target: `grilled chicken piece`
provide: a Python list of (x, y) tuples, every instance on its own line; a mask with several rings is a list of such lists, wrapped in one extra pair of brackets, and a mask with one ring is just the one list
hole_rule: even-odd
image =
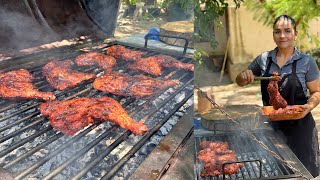
[(91, 80), (95, 78), (95, 74), (82, 73), (77, 71), (71, 70), (71, 66), (75, 64), (70, 60), (66, 60), (64, 61), (52, 61), (48, 63), (42, 68), (42, 72), (46, 79), (50, 84), (50, 85), (56, 89), (61, 90), (62, 90), (76, 86), (79, 83), (86, 80)]
[(164, 55), (159, 55), (155, 56), (152, 56), (148, 58), (153, 58), (157, 60), (161, 65), (162, 67), (166, 67), (171, 68), (171, 67), (179, 69), (189, 70), (190, 71), (194, 71), (194, 65), (192, 64), (187, 63), (183, 63), (176, 59), (170, 56)]
[[(270, 97), (269, 98), (269, 102), (273, 107), (276, 111), (277, 110), (280, 108), (286, 108), (288, 104), (287, 105), (287, 101), (283, 98), (279, 92), (278, 87), (278, 83), (279, 79), (277, 79), (269, 82), (267, 89), (268, 92)], [(274, 71), (273, 76), (278, 76), (278, 73)]]
[(89, 53), (82, 54), (76, 57), (75, 61), (78, 66), (84, 66), (97, 65), (99, 66), (106, 71), (110, 71), (112, 67), (116, 64), (116, 60), (113, 57), (109, 56), (96, 52), (87, 52)]
[(119, 125), (123, 128), (132, 131), (136, 135), (142, 135), (146, 133), (148, 129), (146, 125), (135, 121), (129, 117), (129, 116), (117, 101), (111, 98), (107, 97), (101, 97), (99, 98), (80, 98), (71, 100), (55, 101), (47, 102), (40, 105), (40, 112), (49, 119), (52, 127), (60, 131), (66, 135), (72, 135), (90, 124), (100, 121), (109, 121)]
[(135, 50), (128, 49), (120, 45), (113, 45), (107, 49), (107, 54), (116, 58), (121, 59), (127, 61), (135, 61), (140, 59), (143, 55), (147, 54), (147, 52), (133, 51)]
[(8, 71), (10, 72), (2, 73), (0, 75), (0, 97), (2, 97), (6, 99), (31, 99), (33, 98), (47, 100), (53, 100), (57, 97), (51, 92), (41, 92), (39, 91), (32, 85), (33, 77), (28, 71), (24, 69), (19, 69), (21, 70)]
[(161, 65), (156, 59), (152, 58), (141, 58), (134, 63), (129, 65), (128, 68), (142, 71), (152, 75), (159, 76), (162, 74), (162, 69), (163, 69)]
[(222, 169), (224, 163), (231, 162), (235, 162), (237, 161), (237, 157), (234, 151), (230, 150), (227, 143), (218, 141), (216, 142), (206, 141), (202, 141), (200, 144), (200, 149), (201, 149), (198, 153), (198, 159), (204, 163), (203, 169), (201, 173), (201, 176), (218, 176), (224, 173), (225, 174), (233, 174), (237, 172), (239, 168), (243, 167), (244, 165), (245, 164), (241, 163), (228, 164), (224, 166), (224, 169)]
[(162, 73), (163, 68), (172, 68), (183, 69), (187, 70), (192, 71), (194, 70), (194, 66), (193, 64), (183, 63), (174, 58), (170, 56), (162, 55), (159, 55), (155, 56), (151, 56), (146, 58), (142, 58), (136, 61), (131, 65), (127, 66), (130, 67), (128, 68), (140, 70), (149, 74), (157, 76), (161, 75)]
[(93, 87), (98, 90), (112, 93), (117, 95), (126, 96), (130, 96), (138, 98), (142, 98), (151, 96), (156, 94), (167, 88), (172, 87), (178, 84), (178, 81), (174, 80), (160, 80), (149, 77), (142, 75), (135, 76), (131, 76), (124, 74), (118, 73), (112, 72), (114, 73), (109, 73), (95, 79), (94, 84), (93, 82)]

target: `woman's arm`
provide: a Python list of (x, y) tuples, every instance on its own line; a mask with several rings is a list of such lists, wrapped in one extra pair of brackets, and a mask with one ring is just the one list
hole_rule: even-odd
[(316, 107), (320, 102), (320, 78), (317, 79), (313, 81), (309, 82), (306, 83), (310, 93), (310, 98), (308, 100), (307, 104), (306, 104), (302, 106), (305, 110), (306, 108), (306, 114), (308, 113)]

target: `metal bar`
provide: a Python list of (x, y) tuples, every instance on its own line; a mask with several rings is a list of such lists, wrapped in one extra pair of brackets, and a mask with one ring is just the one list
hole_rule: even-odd
[(172, 38), (181, 39), (185, 41), (184, 49), (183, 51), (183, 55), (187, 54), (186, 53), (187, 48), (189, 43), (189, 40), (183, 37), (177, 36), (164, 35), (160, 34), (152, 34), (148, 33), (145, 37), (145, 43), (144, 47), (147, 48), (147, 43), (150, 36), (158, 36)]
[(40, 135), (52, 129), (52, 128), (53, 127), (50, 126), (46, 127), (47, 128), (40, 130), (42, 131), (38, 131), (30, 136), (21, 140), (16, 143), (12, 145), (8, 148), (4, 150), (3, 149), (0, 153), (0, 157), (2, 157), (6, 155), (8, 153), (21, 146), (25, 143), (29, 142), (33, 139), (34, 139)]
[(102, 178), (102, 180), (106, 180), (111, 179), (111, 178), (134, 154), (135, 153), (144, 145), (146, 141), (164, 125), (167, 121), (182, 105), (186, 103), (186, 102), (193, 94), (193, 92), (189, 92), (189, 94), (187, 94), (185, 99), (178, 103), (173, 110), (162, 119), (152, 130), (147, 132), (147, 134), (143, 136), (143, 137), (128, 153), (117, 162), (117, 164), (112, 167)]
[(63, 136), (63, 134), (59, 132), (59, 133), (55, 135), (49, 139), (45, 141), (39, 145), (38, 145), (22, 155), (18, 157), (12, 161), (4, 165), (3, 168), (9, 168), (22, 160), (25, 159), (30, 156), (34, 153), (43, 148), (49, 144), (50, 144), (58, 139)]
[(85, 148), (81, 149), (81, 150), (76, 152), (72, 157), (60, 165), (55, 169), (53, 170), (43, 178), (42, 179), (44, 180), (51, 179), (54, 177), (68, 166), (71, 164), (86, 153), (88, 151), (92, 148), (102, 140), (109, 135), (112, 131), (116, 129), (116, 127), (113, 127), (111, 128), (102, 134), (93, 141), (86, 145)]
[(53, 151), (45, 156), (45, 157), (41, 159), (36, 163), (22, 172), (17, 176), (16, 175), (15, 179), (20, 179), (25, 177), (33, 171), (39, 167), (47, 161), (58, 154), (69, 146), (77, 141), (84, 136), (89, 132), (95, 127), (95, 125), (91, 125), (90, 127), (81, 132), (77, 135), (73, 137), (73, 138), (69, 140), (65, 143), (63, 144)]
[(25, 117), (13, 122), (8, 125), (1, 127), (0, 128), (0, 132), (1, 132), (13, 127), (14, 126), (23, 122), (30, 118), (31, 118), (39, 114), (39, 112), (35, 112)]
[(1, 143), (11, 138), (24, 131), (33, 127), (38, 124), (39, 124), (43, 121), (45, 120), (42, 118), (37, 118), (39, 119), (26, 126), (16, 131), (11, 133), (6, 136), (0, 138), (0, 143)]

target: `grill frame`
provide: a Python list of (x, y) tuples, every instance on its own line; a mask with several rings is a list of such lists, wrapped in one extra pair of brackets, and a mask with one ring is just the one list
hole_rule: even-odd
[[(34, 71), (39, 73), (44, 64), (52, 60), (64, 60), (70, 58), (74, 61), (74, 57), (84, 52), (80, 51), (84, 46), (73, 46), (51, 51), (54, 54), (59, 56), (57, 58), (48, 52), (33, 54), (29, 55), (25, 57), (20, 57), (12, 59), (9, 63), (5, 62), (1, 62), (1, 64), (7, 64), (4, 69), (0, 69), (0, 72), (3, 72), (15, 69), (24, 68), (29, 69), (27, 70), (33, 69)], [(183, 75), (179, 75), (179, 70), (175, 74), (182, 79), (190, 79), (178, 87), (169, 97), (167, 101), (163, 101), (161, 104), (165, 105), (166, 104), (174, 97), (178, 94), (183, 92), (189, 89), (189, 93), (186, 93), (186, 97), (179, 103), (175, 107), (176, 110), (170, 111), (171, 115), (163, 119), (161, 123), (167, 123), (168, 119), (172, 117), (175, 112), (178, 112), (179, 108), (187, 101), (191, 99), (193, 95), (193, 73), (180, 71)], [(12, 109), (11, 106), (22, 106), (23, 104), (27, 104), (27, 107), (12, 114), (11, 113), (11, 117), (4, 117), (0, 118), (0, 122), (5, 121), (22, 113), (29, 110), (27, 108), (35, 108), (43, 101), (35, 100), (26, 100), (15, 102), (4, 100), (0, 102), (0, 107), (3, 107), (3, 103), (9, 103), (8, 108), (0, 108), (0, 112), (8, 111)], [(172, 53), (166, 53), (162, 51), (151, 50), (144, 48), (136, 47), (115, 41), (111, 42), (107, 42), (105, 46), (99, 42), (95, 45), (99, 46), (103, 46), (98, 49), (99, 51), (104, 50), (108, 47), (112, 45), (122, 45), (128, 48), (135, 50), (144, 51), (149, 51), (147, 56), (159, 54), (165, 54), (170, 55), (184, 62), (188, 62), (192, 63), (192, 59), (184, 56), (179, 56)], [(91, 83), (87, 82), (83, 82), (74, 88), (69, 89), (57, 93), (60, 94), (71, 93), (72, 95), (66, 97), (69, 99), (75, 97), (82, 93), (86, 93), (86, 89), (81, 90), (82, 87), (87, 85)], [(90, 126), (78, 134), (74, 135), (71, 139), (79, 137), (80, 138), (92, 129), (100, 124)], [(114, 145), (115, 147), (123, 141), (120, 140), (126, 140), (130, 135), (132, 133), (127, 131), (119, 137), (121, 139)], [(24, 128), (27, 129), (38, 124), (43, 122), (45, 118), (39, 117), (39, 119), (35, 121)], [(3, 157), (12, 151), (17, 149), (21, 146), (17, 143), (17, 147), (13, 147), (6, 151), (2, 151), (0, 155)], [(54, 142), (64, 136), (60, 133), (58, 133), (51, 137), (50, 136), (50, 141)], [(153, 136), (161, 126), (153, 129), (149, 128), (150, 133), (142, 137)], [(12, 134), (11, 137), (1, 137), (0, 141), (3, 142), (16, 136), (21, 131), (19, 131)], [(38, 131), (36, 136), (43, 133), (52, 130), (51, 126), (48, 126), (44, 129)], [(155, 108), (152, 112), (143, 117), (147, 119), (153, 115), (155, 115), (160, 108)], [(136, 100), (133, 98), (124, 98), (125, 100), (124, 104), (130, 106), (131, 102)], [(85, 68), (75, 69), (83, 72), (83, 69), (89, 71), (99, 69), (100, 73), (103, 70), (99, 68)], [(29, 116), (31, 117), (26, 117), (26, 119), (21, 119), (16, 122), (22, 122), (26, 120), (35, 116), (40, 115), (36, 112), (35, 112)], [(104, 177), (106, 178), (110, 175), (112, 176), (120, 169), (122, 165), (114, 169), (113, 171)], [(7, 130), (14, 126), (15, 124), (0, 129), (0, 132)], [(19, 174), (16, 178), (21, 178), (34, 171), (31, 171), (24, 174)], [(118, 100), (119, 96), (112, 95), (109, 93), (101, 93), (104, 94), (111, 95), (111, 97), (116, 97), (116, 100), (121, 101), (122, 97)], [(147, 104), (151, 104), (156, 98), (147, 100)], [(14, 165), (14, 162), (13, 164), (2, 166), (6, 169)], [(41, 149), (41, 147), (45, 147), (47, 143), (52, 144), (46, 141), (38, 149)], [(124, 163), (135, 153), (131, 153), (130, 156), (125, 158)], [(41, 86), (42, 82), (34, 83), (37, 87)], [(80, 89), (80, 92), (72, 94), (75, 89)], [(167, 74), (170, 73), (169, 70), (165, 70), (163, 77)], [(45, 57), (41, 62), (34, 59)], [(87, 96), (82, 96), (80, 97), (94, 96), (90, 91)], [(32, 149), (30, 154), (35, 153), (37, 149)], [(22, 141), (19, 143), (22, 144), (30, 141), (28, 140)], [(13, 67), (13, 65), (19, 62), (24, 62), (18, 65)], [(108, 132), (107, 134), (101, 135), (101, 140), (104, 136), (108, 137)], [(129, 115), (135, 114), (133, 113), (139, 110), (133, 110)], [(109, 131), (117, 129), (115, 125)], [(47, 161), (46, 157), (42, 160), (44, 164), (46, 160)], [(38, 78), (38, 75), (35, 79), (45, 79), (42, 77)], [(139, 149), (138, 147), (133, 151), (138, 151)], [(58, 97), (59, 100), (66, 99)], [(51, 178), (51, 174), (50, 177), (46, 177), (43, 179)], [(88, 46), (92, 49), (92, 44)], [(144, 111), (141, 107), (140, 111)], [(29, 136), (31, 140), (34, 138)], [(41, 89), (42, 92), (46, 90)], [(110, 148), (110, 152), (113, 150)], [(31, 101), (32, 103), (28, 105)], [(144, 138), (147, 140), (149, 138)], [(124, 108), (127, 106), (123, 106)], [(53, 152), (53, 156), (55, 156)], [(58, 151), (54, 150), (59, 153)]]
[[(197, 130), (195, 133), (195, 157), (196, 161), (195, 166), (195, 173), (196, 179), (204, 180), (213, 179), (255, 179), (280, 179), (301, 178), (301, 176), (297, 175), (290, 169), (277, 160), (275, 157), (273, 157), (249, 137), (245, 133), (237, 131), (213, 132), (201, 131)], [(258, 160), (262, 162), (262, 169), (270, 168), (270, 164), (277, 164), (278, 170), (282, 170), (278, 173), (282, 173), (274, 176), (265, 176), (265, 171), (262, 178), (256, 177), (260, 172), (248, 170), (249, 165), (245, 164), (245, 167), (240, 168), (236, 174), (231, 176), (227, 175), (221, 175), (218, 177), (201, 177), (200, 175), (202, 168), (202, 164), (197, 157), (198, 153), (200, 149), (199, 145), (202, 140), (228, 142), (230, 149), (235, 151), (239, 161), (252, 160), (254, 159), (239, 159), (239, 156), (244, 156), (245, 154), (249, 154), (245, 156), (257, 156), (256, 154), (264, 156), (268, 164), (268, 167), (262, 159), (256, 158), (253, 160)], [(280, 136), (273, 131), (268, 129), (260, 129), (251, 131), (256, 137), (266, 145), (267, 145), (269, 149), (275, 152), (286, 161), (290, 163), (295, 169), (299, 169), (301, 173), (309, 179), (313, 178), (311, 174), (307, 170), (280, 137)], [(257, 174), (253, 177), (247, 178), (239, 177), (242, 172), (244, 171), (253, 173)], [(247, 142), (241, 141), (241, 145), (237, 145), (236, 141), (241, 138)], [(248, 152), (244, 151), (246, 143), (250, 145)], [(283, 174), (283, 170), (284, 168), (287, 172), (287, 174)], [(236, 138), (233, 140), (228, 140), (231, 138)], [(275, 173), (274, 169), (272, 172)]]

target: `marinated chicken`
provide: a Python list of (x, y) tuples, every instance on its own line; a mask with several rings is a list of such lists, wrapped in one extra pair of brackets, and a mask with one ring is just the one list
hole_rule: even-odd
[[(269, 94), (269, 102), (273, 107), (276, 110), (280, 108), (286, 108), (288, 104), (287, 105), (287, 101), (283, 98), (279, 92), (278, 87), (278, 81), (281, 79), (278, 79), (270, 81), (268, 85), (267, 90)], [(273, 76), (278, 76), (278, 73), (274, 71)]]
[(116, 100), (108, 97), (102, 97), (98, 98), (79, 98), (71, 100), (56, 101), (52, 101), (44, 103), (40, 105), (40, 110), (41, 114), (47, 117), (50, 121), (51, 126), (56, 129), (60, 131), (66, 135), (72, 135), (90, 124), (100, 121), (109, 121), (113, 123), (117, 124), (123, 128), (132, 131), (136, 135), (142, 135), (146, 133), (148, 129), (147, 126), (139, 122), (136, 122), (132, 119), (130, 117)]
[(134, 63), (128, 66), (128, 68), (136, 70), (139, 70), (144, 72), (148, 74), (150, 74), (156, 76), (160, 76), (162, 73), (163, 69), (161, 65), (156, 59), (152, 58), (141, 58)]
[(183, 63), (174, 58), (170, 56), (162, 55), (158, 55), (156, 56), (151, 56), (146, 58), (142, 58), (136, 61), (131, 65), (129, 65), (129, 68), (134, 69), (140, 70), (149, 74), (153, 75), (158, 76), (162, 74), (163, 68), (171, 68), (182, 69), (192, 71), (194, 70), (194, 66), (193, 64)]
[(75, 61), (78, 66), (88, 66), (95, 65), (100, 66), (103, 70), (107, 71), (111, 71), (111, 68), (116, 64), (116, 60), (113, 57), (109, 56), (96, 52), (87, 52), (89, 53), (82, 54), (76, 57)]
[(173, 68), (182, 69), (192, 71), (194, 71), (194, 65), (192, 64), (180, 62), (180, 61), (170, 56), (164, 55), (156, 55), (158, 56), (153, 56), (149, 57), (149, 59), (151, 58), (155, 59), (160, 63), (162, 67)]
[(37, 88), (33, 86), (32, 82), (34, 78), (33, 77), (28, 71), (24, 69), (19, 69), (21, 70), (15, 70), (4, 73), (0, 73), (0, 97), (7, 99), (31, 99), (33, 98), (47, 100), (53, 100), (57, 97), (51, 92), (41, 92), (36, 89)]
[(95, 74), (82, 73), (71, 69), (71, 66), (75, 64), (70, 60), (67, 60), (63, 61), (52, 61), (48, 63), (42, 68), (42, 72), (46, 79), (52, 87), (56, 88), (54, 89), (62, 90), (73, 87), (80, 83), (81, 82), (87, 80), (91, 80), (95, 78)]
[(124, 46), (118, 45), (113, 45), (107, 49), (107, 54), (114, 57), (118, 59), (121, 59), (127, 61), (135, 61), (140, 59), (143, 55), (147, 54), (147, 52), (142, 52), (129, 49), (125, 48)]
[[(234, 151), (230, 150), (227, 143), (221, 142), (202, 141), (200, 144), (200, 149), (201, 149), (198, 153), (198, 159), (204, 163), (203, 169), (201, 173), (201, 176), (218, 176), (223, 174), (223, 172), (222, 168), (224, 163), (232, 162), (236, 162), (237, 161), (237, 157)], [(226, 164), (224, 167), (224, 174), (233, 174), (237, 172), (239, 168), (243, 167), (243, 163), (233, 163), (231, 164)]]
[(142, 98), (151, 96), (161, 92), (165, 89), (172, 87), (178, 84), (178, 81), (174, 80), (160, 80), (149, 77), (142, 75), (134, 76), (130, 76), (125, 74), (112, 72), (114, 73), (108, 73), (100, 77), (96, 78), (93, 84), (93, 87), (98, 90), (112, 93), (117, 95), (126, 96), (130, 96), (138, 98)]

